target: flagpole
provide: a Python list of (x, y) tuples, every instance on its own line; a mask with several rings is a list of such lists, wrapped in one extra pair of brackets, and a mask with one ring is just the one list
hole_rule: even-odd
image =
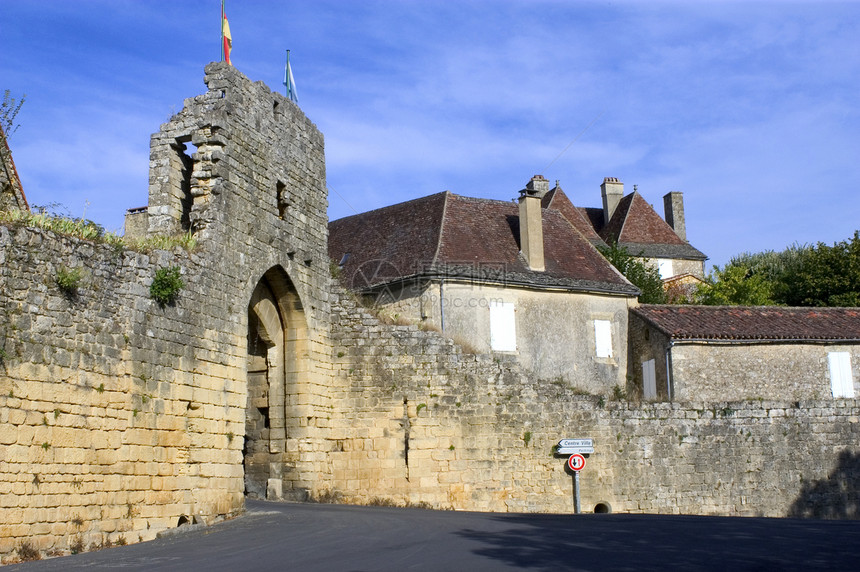
[(290, 51), (288, 48), (286, 51), (286, 56), (285, 79), (284, 83), (285, 89), (285, 96), (289, 97), (289, 79), (288, 75), (289, 71), (290, 55)]
[(221, 0), (221, 13), (219, 22), (219, 26), (221, 33), (220, 45), (221, 61), (224, 61), (224, 37), (223, 32), (224, 32), (223, 28), (224, 12), (224, 0)]

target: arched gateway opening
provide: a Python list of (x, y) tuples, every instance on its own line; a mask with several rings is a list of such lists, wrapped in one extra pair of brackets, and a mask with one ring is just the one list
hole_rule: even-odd
[(291, 486), (291, 476), (297, 460), (297, 447), (290, 445), (291, 429), (297, 426), (297, 389), (302, 373), (308, 370), (302, 356), (306, 356), (307, 328), (302, 305), (292, 283), (283, 268), (278, 266), (271, 269), (261, 278), (252, 294), (248, 309), (248, 350), (247, 354), (248, 388), (244, 447), (243, 451), (245, 494), (255, 498), (281, 499)]

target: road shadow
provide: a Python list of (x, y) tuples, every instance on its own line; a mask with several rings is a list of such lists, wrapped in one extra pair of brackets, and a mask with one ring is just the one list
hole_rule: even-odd
[(476, 555), (496, 560), (500, 566), (539, 571), (560, 570), (714, 570), (757, 571), (786, 570), (802, 566), (807, 570), (833, 570), (854, 569), (860, 552), (856, 545), (857, 524), (786, 519), (627, 514), (593, 515), (505, 515), (497, 518), (508, 525), (498, 530), (461, 530), (457, 534), (479, 545), (473, 551)]
[(789, 516), (800, 518), (839, 519), (860, 519), (860, 453), (856, 454), (846, 449), (841, 452), (834, 470), (824, 479), (804, 483), (798, 496), (789, 509)]

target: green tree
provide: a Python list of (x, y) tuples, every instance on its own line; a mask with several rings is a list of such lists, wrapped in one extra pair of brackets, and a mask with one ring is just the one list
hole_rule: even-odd
[(789, 269), (782, 278), (783, 282), (780, 301), (788, 305), (803, 306), (846, 306), (855, 307), (860, 306), (860, 231), (856, 231), (851, 239), (836, 243), (832, 247), (820, 242), (801, 257), (801, 263)]
[(757, 273), (751, 270), (747, 265), (729, 263), (723, 270), (716, 266), (703, 284), (699, 286), (694, 296), (694, 301), (699, 304), (714, 305), (775, 305), (773, 298), (773, 282), (767, 279), (763, 273)]
[(613, 242), (606, 248), (599, 249), (605, 258), (641, 291), (639, 302), (649, 304), (665, 304), (669, 300), (663, 287), (663, 282), (657, 269), (647, 265), (643, 260), (630, 254), (627, 250)]
[(860, 306), (860, 231), (855, 231), (853, 238), (830, 246), (821, 242), (814, 246), (796, 244), (780, 252), (745, 253), (734, 257), (722, 270), (717, 266), (708, 278), (707, 283), (699, 288), (696, 298), (697, 303), (721, 305), (766, 305), (773, 304), (795, 306)]

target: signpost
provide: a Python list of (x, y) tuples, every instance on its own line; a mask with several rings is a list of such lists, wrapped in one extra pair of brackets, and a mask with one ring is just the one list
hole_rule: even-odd
[(586, 459), (584, 455), (594, 453), (593, 443), (593, 439), (561, 439), (556, 446), (556, 454), (565, 455), (570, 455), (567, 461), (568, 468), (573, 472), (574, 488), (574, 508), (575, 514), (581, 514), (580, 499), (579, 475), (586, 465)]

